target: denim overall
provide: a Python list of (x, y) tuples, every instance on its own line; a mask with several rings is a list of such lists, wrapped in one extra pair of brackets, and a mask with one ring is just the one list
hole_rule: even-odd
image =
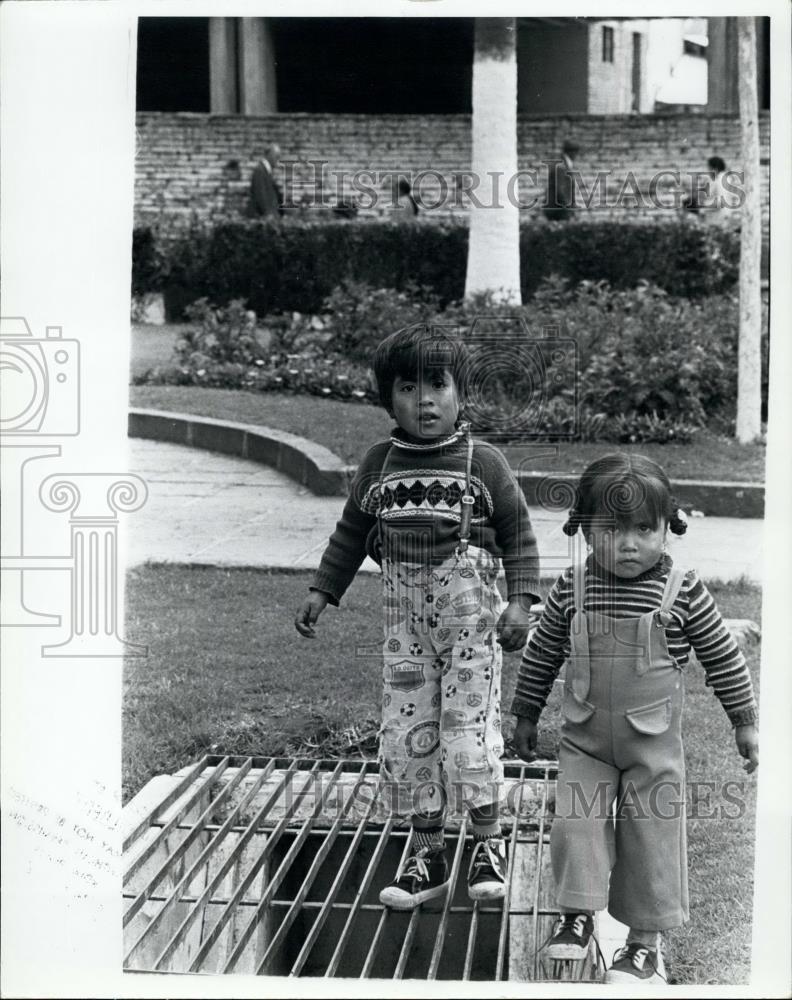
[(395, 815), (434, 814), (447, 803), (454, 809), (482, 807), (500, 799), (503, 781), (500, 689), (502, 654), (495, 629), (504, 605), (496, 583), (501, 563), (489, 551), (468, 544), (473, 500), (470, 483), (473, 444), (468, 428), (466, 487), (462, 500), (458, 547), (454, 553), (438, 565), (382, 559), (384, 628), (383, 661), (383, 704), (379, 757), (386, 807)]
[(580, 558), (573, 569), (575, 610), (570, 631), (571, 653), (566, 669), (555, 818), (551, 835), (551, 852), (559, 908), (576, 911), (608, 909), (614, 918), (632, 927), (658, 931), (682, 925), (688, 916), (684, 765), (681, 725), (684, 688), (681, 670), (669, 653), (664, 625), (684, 579), (684, 571), (674, 566), (670, 571), (659, 609), (631, 619), (616, 619), (584, 610), (585, 564)]

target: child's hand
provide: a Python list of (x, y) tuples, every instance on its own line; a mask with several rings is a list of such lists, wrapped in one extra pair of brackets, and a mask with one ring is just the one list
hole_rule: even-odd
[(328, 595), (321, 591), (312, 590), (299, 609), (295, 619), (295, 626), (298, 632), (304, 637), (315, 638), (314, 625), (328, 603)]
[(528, 718), (524, 717), (518, 717), (512, 740), (515, 749), (520, 758), (527, 761), (535, 758), (535, 748), (537, 744), (537, 724), (533, 722)]
[(741, 756), (747, 760), (743, 766), (746, 772), (751, 773), (758, 767), (759, 758), (758, 757), (758, 733), (755, 725), (750, 724), (735, 727), (735, 739), (738, 751)]
[(509, 652), (521, 649), (526, 643), (531, 616), (530, 608), (531, 598), (521, 595), (512, 599), (502, 613), (497, 624), (496, 629), (500, 643), (503, 649)]

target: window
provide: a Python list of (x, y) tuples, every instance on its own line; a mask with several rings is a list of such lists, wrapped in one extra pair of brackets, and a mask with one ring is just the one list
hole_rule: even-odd
[(683, 41), (683, 54), (704, 58), (706, 59), (707, 54), (707, 50), (706, 46), (686, 37)]
[(602, 61), (613, 63), (614, 59), (614, 28), (603, 25), (602, 32)]

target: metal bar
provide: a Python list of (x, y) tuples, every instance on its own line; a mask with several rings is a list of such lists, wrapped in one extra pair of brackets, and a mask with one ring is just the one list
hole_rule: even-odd
[(359, 976), (360, 979), (366, 979), (371, 978), (370, 974), (379, 948), (380, 941), (382, 937), (389, 917), (392, 911), (388, 908), (384, 908), (383, 910), (363, 967)]
[[(382, 828), (375, 824), (365, 828), (363, 837), (381, 837)], [(536, 835), (529, 834), (517, 836), (517, 844), (531, 844), (536, 843)], [(205, 824), (203, 828), (205, 832), (215, 832), (221, 828), (221, 824)], [(181, 830), (188, 830), (192, 829), (193, 824), (184, 822), (177, 825), (174, 829)], [(393, 830), (392, 837), (404, 837), (408, 835), (409, 830)], [(243, 833), (248, 827), (241, 825), (236, 825), (231, 829), (231, 833)], [(311, 834), (319, 836), (325, 828), (317, 823)], [(351, 829), (340, 831), (340, 836), (355, 836), (355, 831)], [(160, 821), (156, 821), (151, 824), (152, 828), (165, 825)], [(262, 835), (266, 835), (267, 831), (265, 826), (260, 832)]]
[[(453, 906), (449, 909), (451, 914), (467, 914), (472, 916), (474, 911), (480, 914), (498, 914), (502, 912), (502, 907), (483, 907), (477, 902), (469, 906)], [(371, 904), (361, 904), (359, 909), (363, 911), (381, 913), (384, 908), (382, 904)], [(321, 909), (326, 905), (324, 901), (316, 900), (312, 901), (308, 900), (302, 904), (304, 909)], [(272, 908), (285, 908), (291, 906), (294, 901), (277, 899), (269, 901)], [(231, 900), (227, 897), (212, 897), (206, 902), (210, 905), (218, 905), (227, 906)], [(349, 902), (334, 902), (330, 908), (334, 910), (349, 911), (353, 904)], [(510, 911), (510, 916), (529, 916), (533, 915), (533, 909), (515, 909)], [(238, 906), (256, 907), (259, 903), (259, 899), (250, 898), (240, 900)], [(557, 914), (557, 909), (539, 909), (539, 916), (553, 916)], [(179, 902), (192, 904), (198, 901), (199, 897), (191, 896), (182, 896)], [(165, 902), (169, 898), (163, 895), (153, 895), (149, 901), (156, 902)], [(126, 893), (123, 898), (134, 898), (134, 894)]]
[(420, 917), (421, 908), (420, 906), (413, 909), (405, 936), (397, 965), (392, 978), (395, 980), (403, 979), (405, 970), (417, 929)]
[[(286, 783), (296, 771), (296, 760), (283, 775), (278, 785), (263, 804), (230, 855), (200, 896), (195, 906), (185, 917), (153, 965), (156, 972), (182, 942), (193, 923), (204, 911), (205, 905), (215, 890), (221, 883), (232, 866), (243, 853), (244, 849), (256, 831), (261, 821), (277, 799)], [(257, 860), (246, 877), (228, 902), (229, 906), (241, 898), (276, 845), (284, 828), (302, 798), (306, 794), (309, 782), (296, 796), (294, 802), (273, 831)]]
[(297, 916), (318, 873), (337, 838), (341, 826), (355, 801), (356, 792), (365, 782), (365, 771), (361, 770), (356, 783), (350, 792), (332, 827), (324, 838), (300, 887), (288, 911), (269, 944), (256, 970), (255, 975), (261, 975), (270, 957), (282, 942)]
[[(368, 952), (361, 972), (359, 978), (370, 978), (370, 972), (375, 960), (380, 945), (381, 939), (391, 911), (386, 907), (384, 909)], [(410, 833), (406, 840), (399, 863), (398, 870), (400, 870), (404, 864), (405, 860), (409, 855), (413, 839), (413, 829), (411, 828)]]
[(548, 798), (549, 768), (546, 767), (544, 777), (537, 847), (537, 855), (534, 885), (534, 895), (532, 920), (533, 936), (533, 956), (532, 965), (534, 982), (538, 979), (539, 965), (538, 954), (539, 950), (538, 937), (538, 925), (540, 886), (541, 882), (545, 823)]
[[(210, 803), (195, 823), (190, 831), (182, 840), (171, 855), (167, 857), (124, 914), (122, 920), (122, 926), (126, 926), (135, 916), (168, 872), (172, 865), (180, 859), (203, 830), (203, 825), (205, 821), (222, 802), (229, 796), (245, 777), (250, 769), (250, 762), (237, 769), (236, 773), (220, 792), (218, 796)], [(152, 921), (148, 929), (162, 916), (161, 910)]]
[[(303, 968), (323, 926), (328, 916), (336, 906), (346, 905), (351, 909), (351, 904), (336, 904), (335, 901), (365, 832), (368, 820), (374, 808), (380, 792), (379, 788), (372, 799), (366, 813), (361, 819), (348, 848), (345, 857), (331, 886), (326, 899), (321, 908), (298, 955), (289, 974), (291, 976), (297, 976)], [(312, 903), (305, 901), (302, 906), (310, 907)]]
[(525, 790), (525, 781), (524, 772), (521, 771), (519, 799), (512, 829), (508, 872), (506, 882), (506, 891), (504, 895), (496, 961), (495, 981), (501, 981), (503, 977), (503, 969), (504, 965), (509, 921), (509, 911), (515, 867), (516, 840), (522, 809)]
[(430, 981), (436, 979), (446, 935), (451, 904), (461, 864), (465, 841), (468, 816), (464, 816), (460, 830), (450, 876), (450, 884), (446, 896), (436, 936), (427, 977)]
[[(322, 806), (341, 773), (340, 763), (335, 769), (318, 802), (314, 803), (313, 816), (307, 817), (295, 839), (264, 892), (255, 912), (240, 936), (222, 970), (224, 974), (232, 971), (241, 956), (260, 920), (266, 911), (270, 900), (278, 888), (300, 850), (315, 820), (318, 809)], [(222, 922), (224, 927), (232, 910), (230, 906), (212, 929), (205, 945), (211, 940), (211, 944), (206, 948), (202, 945), (189, 971), (196, 972), (204, 958), (219, 936), (218, 925)]]
[[(362, 903), (368, 890), (395, 823), (394, 817), (389, 817), (379, 836), (379, 840), (375, 848), (361, 884), (350, 907), (350, 912), (325, 974), (326, 977), (334, 976), (338, 968), (352, 928), (359, 910), (369, 908)], [(409, 830), (407, 836), (409, 840)]]
[(158, 848), (188, 811), (206, 794), (210, 792), (229, 765), (229, 758), (226, 757), (214, 770), (207, 781), (200, 785), (184, 804), (176, 815), (161, 828), (160, 832), (156, 837), (129, 866), (123, 876), (124, 884), (129, 881)]
[(470, 980), (478, 930), (478, 922), (479, 912), (497, 912), (492, 907), (486, 910), (480, 911), (478, 901), (475, 901), (473, 907), (467, 945), (462, 979), (466, 981)]
[(124, 840), (122, 846), (122, 851), (126, 852), (141, 833), (151, 825), (154, 818), (176, 801), (183, 792), (193, 783), (195, 779), (206, 767), (210, 765), (208, 756), (204, 756), (172, 790), (160, 803), (155, 806)]
[[(251, 802), (274, 767), (274, 763), (267, 769), (263, 770), (249, 790), (229, 815), (215, 837), (211, 839), (197, 859), (174, 888), (163, 906), (141, 933), (124, 958), (124, 965), (129, 962), (132, 955), (146, 938), (165, 916), (181, 898), (184, 891), (191, 883), (204, 864), (208, 863), (209, 858), (217, 849), (229, 832), (236, 818)], [(249, 773), (249, 767), (244, 771), (242, 766), (238, 771), (240, 775)], [(146, 898), (152, 899), (150, 892)]]

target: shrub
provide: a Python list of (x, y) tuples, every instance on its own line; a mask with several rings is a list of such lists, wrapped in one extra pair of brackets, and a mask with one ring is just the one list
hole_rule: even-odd
[(324, 356), (311, 347), (299, 352), (289, 352), (286, 346), (294, 326), (272, 325), (267, 331), (271, 337), (269, 346), (264, 348), (254, 312), (247, 309), (241, 300), (234, 300), (225, 308), (213, 308), (205, 298), (186, 309), (192, 325), (175, 343), (173, 363), (155, 369), (136, 379), (136, 383), (181, 385), (266, 391), (288, 391), (356, 401), (376, 401), (367, 368), (346, 361), (341, 355)]
[[(543, 282), (532, 300), (521, 308), (495, 303), (489, 295), (451, 305), (439, 318), (469, 331), (475, 320), (486, 329), (519, 318), (525, 322), (528, 337), (561, 336), (575, 341), (577, 353), (576, 393), (563, 381), (553, 388), (553, 370), (548, 371), (542, 431), (546, 433), (553, 427), (573, 429), (585, 440), (653, 441), (688, 440), (696, 427), (707, 424), (717, 430), (726, 430), (734, 416), (736, 393), (738, 312), (736, 296), (721, 295), (691, 300), (670, 296), (656, 286), (641, 284), (637, 288), (617, 290), (602, 282), (582, 282), (575, 286), (555, 277)], [(518, 402), (519, 382), (516, 372), (513, 380), (504, 377), (499, 388), (513, 403)], [(492, 411), (494, 424), (498, 413), (497, 404)]]
[(161, 290), (165, 280), (163, 255), (158, 247), (154, 234), (150, 228), (136, 228), (133, 232), (132, 255), (132, 293), (136, 296), (142, 296), (150, 292), (157, 292)]
[[(411, 287), (424, 289), (443, 306), (463, 296), (469, 231), (463, 221), (426, 221), (409, 225), (360, 219), (311, 222), (233, 221), (207, 229), (194, 228), (164, 251), (162, 263), (152, 262), (149, 230), (138, 230), (134, 252), (133, 271), (139, 291), (148, 291), (146, 284), (164, 286), (169, 320), (179, 319), (186, 302), (205, 296), (220, 304), (242, 298), (260, 315), (287, 311), (318, 312), (333, 290), (348, 281), (361, 281), (377, 289), (390, 288), (408, 292)], [(558, 274), (574, 284), (581, 280), (606, 281), (614, 288), (630, 288), (644, 279), (675, 295), (692, 297), (722, 292), (736, 283), (740, 242), (735, 230), (702, 226), (690, 221), (580, 221), (556, 224), (533, 220), (520, 227), (522, 293), (527, 301), (550, 274)]]
[[(503, 331), (505, 323), (523, 322), (526, 338), (556, 335), (573, 339), (577, 348), (577, 377), (554, 378), (563, 371), (548, 362), (541, 400), (532, 425), (544, 438), (576, 436), (583, 440), (644, 441), (687, 441), (699, 426), (729, 432), (735, 413), (737, 369), (737, 297), (723, 294), (694, 300), (672, 297), (656, 286), (643, 284), (633, 289), (614, 289), (603, 282), (582, 282), (575, 286), (554, 277), (543, 282), (532, 301), (521, 308), (499, 304), (488, 295), (450, 304), (445, 310), (404, 293), (352, 283), (339, 287), (326, 301), (323, 315), (269, 316), (261, 323), (269, 341), (265, 349), (254, 313), (235, 300), (226, 308), (214, 309), (204, 300), (189, 310), (196, 327), (178, 342), (174, 365), (150, 373), (142, 381), (305, 393), (364, 402), (376, 402), (367, 367), (374, 346), (384, 334), (412, 322), (427, 321), (455, 327), (468, 339), (475, 320), (478, 330)], [(511, 370), (507, 359), (486, 382), (486, 405), (474, 412), (476, 430), (500, 433), (517, 423), (510, 418), (531, 404), (535, 390), (517, 365)]]
[(325, 300), (323, 306), (331, 332), (327, 347), (354, 361), (369, 364), (379, 341), (396, 330), (418, 323), (427, 323), (439, 310), (439, 303), (430, 290), (410, 284), (402, 291), (387, 288), (376, 289), (362, 282), (349, 281), (335, 289)]

